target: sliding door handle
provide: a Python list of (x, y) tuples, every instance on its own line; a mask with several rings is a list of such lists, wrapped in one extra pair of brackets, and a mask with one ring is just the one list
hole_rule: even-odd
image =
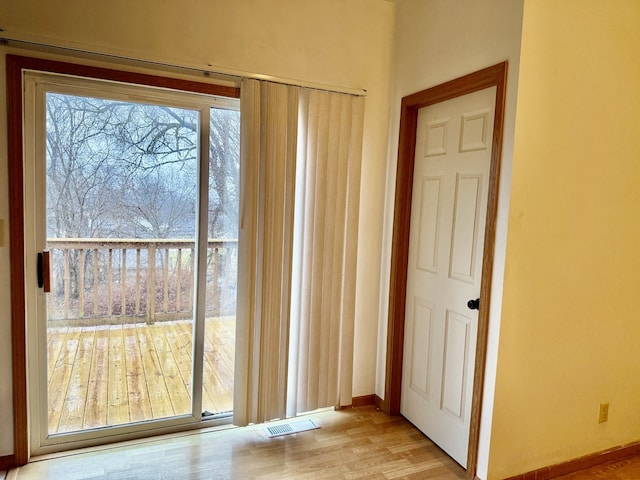
[(50, 293), (50, 260), (48, 251), (38, 252), (37, 267), (37, 271), (38, 287), (43, 289), (44, 293)]

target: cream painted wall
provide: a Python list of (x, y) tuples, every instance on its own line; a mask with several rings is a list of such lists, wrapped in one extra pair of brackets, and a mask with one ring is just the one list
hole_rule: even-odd
[(518, 0), (398, 0), (396, 8), (396, 40), (394, 58), (388, 169), (387, 178), (383, 262), (381, 284), (376, 387), (376, 395), (384, 397), (384, 389), (388, 300), (389, 268), (399, 124), (400, 99), (407, 95), (492, 65), (505, 61), (509, 62), (502, 168), (500, 186), (496, 247), (490, 317), (490, 335), (478, 474), (482, 478), (486, 475), (494, 377), (500, 316), (510, 178), (513, 143), (523, 1)]
[[(198, 0), (163, 2), (148, 0), (103, 2), (99, 0), (8, 0), (0, 3), (0, 26), (7, 37), (222, 72), (257, 74), (327, 86), (367, 90), (364, 135), (359, 246), (353, 396), (370, 394), (374, 391), (379, 284), (380, 280), (380, 255), (385, 182), (391, 60), (393, 37), (394, 4), (385, 0), (237, 0)], [(0, 457), (13, 452), (12, 432), (8, 248), (0, 246), (0, 305), (7, 305), (0, 313), (0, 408)], [(0, 127), (0, 218), (8, 218), (6, 138), (6, 128)], [(5, 95), (4, 58), (5, 48), (0, 48), (0, 97)], [(3, 101), (0, 105), (0, 118), (6, 118)]]
[[(640, 269), (640, 135), (640, 3), (636, 0), (525, 0), (520, 76), (504, 292), (489, 472), (493, 480), (640, 440), (640, 320), (638, 314), (638, 273)], [(610, 402), (609, 422), (598, 424), (599, 403)]]

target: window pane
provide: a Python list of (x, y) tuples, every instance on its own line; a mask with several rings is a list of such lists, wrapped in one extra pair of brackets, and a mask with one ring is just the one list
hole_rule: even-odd
[(203, 377), (203, 414), (205, 418), (213, 414), (232, 411), (233, 406), (233, 379), (234, 371), (237, 259), (238, 217), (239, 203), (238, 191), (239, 181), (239, 143), (240, 119), (238, 111), (212, 108), (210, 115), (209, 195), (209, 238), (206, 305), (205, 350)]
[(46, 184), (47, 246), (52, 258), (52, 287), (47, 306), (49, 433), (60, 433), (190, 414), (192, 393), (193, 269), (197, 195), (198, 112), (193, 110), (49, 92), (46, 96)]

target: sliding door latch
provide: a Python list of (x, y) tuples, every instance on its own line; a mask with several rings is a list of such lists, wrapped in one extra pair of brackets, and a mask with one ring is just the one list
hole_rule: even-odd
[(50, 272), (49, 251), (38, 252), (37, 263), (37, 275), (38, 287), (43, 289), (44, 293), (50, 293)]

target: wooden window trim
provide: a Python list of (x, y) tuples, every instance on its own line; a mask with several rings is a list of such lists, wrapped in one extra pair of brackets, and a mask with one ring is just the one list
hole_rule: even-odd
[(480, 297), (483, 308), (479, 310), (477, 344), (474, 377), (467, 466), (467, 478), (474, 479), (476, 475), (483, 391), (485, 374), (489, 317), (489, 308), (493, 268), (500, 168), (504, 122), (504, 111), (506, 92), (507, 62), (504, 62), (402, 98), (400, 125), (391, 259), (387, 346), (385, 380), (385, 393), (382, 410), (391, 415), (400, 414), (404, 334), (404, 329), (411, 206), (418, 111), (424, 107), (491, 87), (496, 87), (494, 129), (492, 143), (491, 162)]
[(10, 246), (11, 314), (14, 436), (14, 453), (11, 459), (14, 467), (26, 464), (29, 459), (28, 404), (27, 389), (27, 351), (25, 297), (25, 266), (23, 261), (25, 253), (24, 223), (23, 128), (23, 72), (27, 70), (61, 74), (133, 84), (233, 98), (240, 98), (240, 88), (187, 80), (50, 60), (40, 58), (6, 54), (6, 67), (8, 156)]

